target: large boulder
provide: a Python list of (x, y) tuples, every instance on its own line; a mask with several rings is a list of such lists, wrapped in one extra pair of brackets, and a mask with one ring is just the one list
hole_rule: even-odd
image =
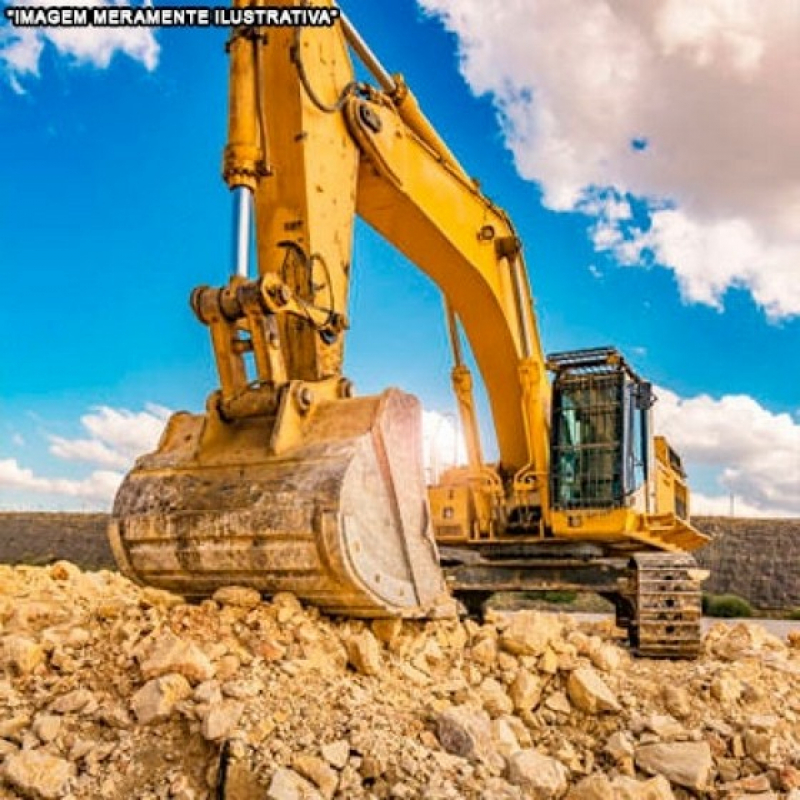
[(449, 752), (472, 761), (490, 761), (494, 752), (490, 719), (485, 711), (469, 706), (454, 706), (441, 713), (437, 719), (438, 738), (443, 748)]
[(635, 763), (643, 770), (651, 774), (662, 775), (672, 783), (700, 792), (706, 788), (712, 767), (711, 751), (707, 742), (675, 742), (642, 745), (635, 749)]
[(572, 672), (567, 683), (568, 695), (573, 704), (579, 709), (587, 713), (594, 714), (605, 712), (619, 712), (621, 708), (616, 697), (596, 672), (591, 667), (582, 667)]
[(167, 633), (156, 641), (147, 658), (142, 662), (141, 667), (142, 674), (145, 679), (149, 679), (172, 673), (178, 673), (194, 683), (200, 683), (210, 679), (215, 673), (215, 669), (212, 663), (199, 647), (193, 643), (182, 640), (171, 633)]
[(551, 642), (561, 637), (563, 630), (563, 626), (556, 615), (532, 611), (520, 611), (513, 614), (510, 622), (502, 633), (500, 639), (501, 647), (506, 651), (515, 655), (543, 655)]
[(48, 800), (64, 797), (69, 783), (75, 775), (75, 766), (67, 760), (36, 750), (28, 750), (8, 755), (5, 759), (2, 774), (5, 780), (26, 796)]
[(345, 640), (348, 662), (356, 671), (362, 674), (372, 676), (376, 675), (381, 671), (382, 663), (379, 643), (375, 636), (368, 629), (351, 636)]
[(538, 705), (541, 697), (542, 689), (542, 684), (539, 678), (526, 669), (520, 669), (511, 685), (509, 689), (509, 695), (517, 713), (529, 712)]
[(524, 749), (514, 754), (508, 760), (507, 780), (522, 788), (533, 800), (556, 800), (567, 792), (569, 772), (559, 760), (546, 756), (534, 749)]
[(191, 695), (192, 691), (188, 681), (180, 674), (170, 674), (149, 681), (132, 696), (131, 705), (138, 721), (142, 724), (148, 724), (166, 719), (171, 715), (177, 703)]

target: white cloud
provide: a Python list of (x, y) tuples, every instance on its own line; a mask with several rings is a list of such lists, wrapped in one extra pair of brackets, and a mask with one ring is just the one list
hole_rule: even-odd
[(31, 469), (21, 466), (16, 459), (0, 459), (0, 490), (12, 490), (49, 496), (58, 504), (65, 499), (79, 499), (90, 505), (101, 509), (109, 506), (125, 473), (132, 465), (136, 457), (155, 449), (165, 424), (171, 412), (166, 408), (149, 403), (143, 411), (137, 412), (105, 406), (97, 407), (80, 419), (89, 437), (72, 439), (50, 435), (50, 453), (63, 460), (85, 462), (101, 468), (95, 470), (86, 478), (44, 477), (36, 474)]
[(77, 439), (71, 440), (56, 436), (50, 436), (51, 445), (49, 449), (52, 454), (64, 460), (89, 462), (110, 467), (123, 468), (129, 463), (129, 459), (109, 447), (101, 441), (90, 439)]
[(735, 512), (738, 516), (800, 516), (800, 425), (787, 413), (775, 414), (764, 408), (755, 399), (745, 395), (726, 395), (718, 399), (705, 395), (682, 399), (673, 392), (660, 388), (657, 392), (659, 399), (655, 406), (656, 427), (665, 434), (687, 464), (690, 480), (692, 467), (706, 467), (716, 470), (721, 494), (717, 496), (698, 494), (693, 503), (694, 513), (707, 513), (711, 510), (729, 513), (730, 495), (734, 494)]
[[(39, 76), (40, 60), (46, 44), (51, 45), (60, 54), (76, 65), (87, 65), (106, 70), (116, 53), (121, 53), (140, 63), (150, 72), (156, 68), (159, 55), (159, 46), (151, 29), (130, 27), (108, 28), (79, 27), (71, 28), (14, 28), (9, 24), (0, 27), (0, 60), (12, 89), (18, 93), (26, 93), (21, 78)], [(23, 3), (15, 0), (13, 4), (30, 6), (131, 5), (127, 0), (28, 0)]]
[(154, 404), (147, 404), (144, 411), (138, 412), (102, 406), (94, 408), (92, 412), (81, 417), (81, 424), (90, 435), (89, 439), (67, 440), (56, 436), (51, 437), (51, 453), (69, 460), (81, 460), (109, 466), (124, 466), (132, 462), (135, 457), (154, 448), (169, 416), (172, 412), (168, 409)]
[(603, 201), (594, 200), (581, 206), (598, 216), (590, 234), (596, 249), (612, 252), (621, 264), (629, 266), (638, 264), (650, 254), (657, 262), (674, 270), (684, 300), (704, 303), (722, 310), (725, 290), (735, 286), (746, 288), (771, 319), (775, 320), (795, 314), (800, 308), (800, 239), (796, 242), (770, 242), (747, 220), (738, 218), (700, 224), (682, 210), (667, 208), (650, 210), (651, 227), (646, 231), (612, 215), (606, 205), (614, 206), (615, 198), (606, 192)]
[(104, 505), (109, 504), (123, 476), (122, 473), (104, 470), (95, 471), (88, 477), (80, 480), (63, 478), (47, 478), (36, 476), (32, 470), (21, 467), (16, 459), (0, 459), (0, 489), (12, 489), (84, 500)]
[(603, 272), (598, 266), (594, 264), (589, 264), (588, 270), (594, 278), (599, 280), (603, 278)]
[[(654, 260), (675, 272), (685, 300), (719, 306), (728, 287), (744, 286), (773, 319), (800, 314), (800, 139), (800, 118), (795, 95), (800, 79), (800, 7), (795, 0), (704, 0), (654, 0), (644, 3), (609, 0), (417, 0), (423, 9), (439, 16), (458, 37), (463, 75), (477, 94), (490, 93), (500, 113), (506, 137), (521, 176), (539, 182), (547, 205), (556, 210), (580, 210), (598, 220), (592, 236), (597, 250), (608, 250), (630, 265)], [(630, 211), (633, 200), (641, 212), (636, 223)]]
[(764, 238), (749, 220), (731, 218), (702, 225), (680, 210), (654, 211), (651, 229), (641, 242), (652, 248), (658, 261), (676, 272), (683, 297), (721, 308), (723, 292), (730, 286), (747, 286), (758, 304), (763, 307), (769, 317), (776, 319), (800, 313), (800, 238), (795, 242), (777, 242)]
[(436, 482), (445, 470), (457, 464), (466, 463), (466, 451), (463, 438), (458, 428), (455, 414), (427, 410), (423, 410), (422, 425), (423, 449), (423, 460), (426, 478), (429, 482)]
[(737, 495), (708, 495), (693, 491), (691, 496), (692, 514), (698, 516), (731, 516), (743, 518), (782, 518), (788, 516), (797, 516), (780, 510), (762, 508), (751, 504)]

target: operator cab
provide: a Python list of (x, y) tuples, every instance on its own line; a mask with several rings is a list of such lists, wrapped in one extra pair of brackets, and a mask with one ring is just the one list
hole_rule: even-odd
[(644, 491), (651, 457), (649, 450), (649, 411), (655, 400), (651, 384), (638, 377), (615, 348), (605, 347), (551, 354), (546, 363), (554, 374), (551, 428), (551, 490), (552, 506), (555, 510), (608, 509), (627, 507), (645, 507)]

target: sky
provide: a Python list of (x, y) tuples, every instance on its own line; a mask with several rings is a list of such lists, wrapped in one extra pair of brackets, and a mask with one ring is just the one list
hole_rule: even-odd
[[(767, 516), (800, 516), (800, 118), (795, 109), (800, 80), (800, 5), (794, 0), (704, 0), (502, 0), (342, 0), (342, 6), (389, 70), (402, 72), (439, 132), (486, 193), (510, 213), (523, 240), (543, 343), (547, 352), (614, 343), (658, 388), (657, 425), (683, 457), (694, 492), (693, 512)], [(222, 285), (229, 272), (230, 200), (218, 173), (225, 134), (227, 66), (222, 29), (14, 29), (0, 21), (0, 274), (3, 296), (0, 319), (6, 338), (0, 361), (0, 509), (108, 510), (117, 484), (136, 456), (153, 448), (172, 409), (200, 410), (216, 383), (208, 334), (188, 310), (188, 292), (198, 284)], [(357, 226), (345, 371), (363, 395), (397, 385), (422, 399), (434, 473), (457, 451), (447, 345), (438, 289), (362, 223)], [(482, 431), (491, 454), (491, 427), (483, 403)]]

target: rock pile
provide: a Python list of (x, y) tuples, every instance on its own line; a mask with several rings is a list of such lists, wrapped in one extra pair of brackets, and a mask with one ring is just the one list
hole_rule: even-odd
[(735, 800), (800, 800), (800, 635), (781, 642), (756, 626), (714, 627), (705, 639), (706, 654), (695, 663), (635, 660), (614, 643), (612, 626), (581, 626), (568, 617), (531, 612), (497, 615), (482, 625), (450, 619), (422, 622), (332, 620), (283, 593), (264, 603), (253, 590), (230, 586), (198, 606), (162, 591), (137, 587), (113, 572), (85, 573), (61, 561), (49, 568), (0, 567), (0, 798), (121, 798), (192, 800), (330, 800), (334, 798), (483, 798), (487, 800), (666, 800), (702, 796)]

